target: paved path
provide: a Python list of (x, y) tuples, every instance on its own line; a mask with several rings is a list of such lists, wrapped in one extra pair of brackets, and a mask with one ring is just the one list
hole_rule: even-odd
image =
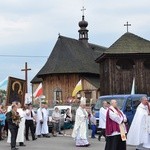
[[(90, 145), (91, 143), (90, 147), (86, 148), (83, 148), (75, 147), (75, 143), (73, 139), (71, 137), (67, 136), (61, 136), (57, 137), (45, 138), (40, 138), (35, 141), (25, 141), (26, 147), (19, 147), (19, 150), (67, 150), (79, 150), (83, 149), (90, 150), (104, 150), (105, 143), (103, 138), (101, 142), (100, 142), (96, 139), (90, 139), (89, 137)], [(2, 141), (0, 141), (0, 150), (10, 150), (10, 148), (9, 144), (6, 143), (6, 140)], [(135, 150), (135, 147), (127, 147), (127, 150)]]

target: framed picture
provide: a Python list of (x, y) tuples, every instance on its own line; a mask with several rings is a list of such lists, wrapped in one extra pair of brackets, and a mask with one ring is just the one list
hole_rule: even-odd
[(9, 77), (8, 81), (7, 94), (6, 99), (6, 103), (7, 107), (9, 105), (14, 101), (20, 102), (22, 105), (23, 106), (24, 106), (25, 94), (26, 85), (26, 81), (24, 80), (12, 77)]

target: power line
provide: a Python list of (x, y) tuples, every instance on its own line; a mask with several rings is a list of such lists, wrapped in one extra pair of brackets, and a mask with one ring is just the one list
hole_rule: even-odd
[(29, 55), (31, 56), (27, 55), (0, 55), (0, 57), (20, 57), (33, 58), (45, 58), (49, 56), (39, 56)]

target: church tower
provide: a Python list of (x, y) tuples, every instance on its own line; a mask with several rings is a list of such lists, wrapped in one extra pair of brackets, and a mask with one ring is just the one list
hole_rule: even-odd
[(79, 34), (79, 40), (88, 41), (88, 30), (85, 28), (88, 26), (88, 22), (84, 20), (84, 10), (86, 10), (84, 7), (80, 10), (83, 11), (82, 20), (83, 21), (80, 21), (78, 25), (79, 25), (80, 29), (78, 30)]

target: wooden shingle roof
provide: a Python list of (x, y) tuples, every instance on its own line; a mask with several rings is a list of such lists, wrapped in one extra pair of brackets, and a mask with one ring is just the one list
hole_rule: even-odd
[(125, 54), (130, 53), (150, 53), (150, 41), (149, 41), (134, 34), (128, 32), (126, 33), (120, 37), (117, 41), (108, 48), (104, 53), (109, 54), (120, 54), (127, 53)]
[(82, 73), (99, 74), (98, 64), (95, 63), (95, 59), (102, 53), (103, 53), (106, 48), (92, 44), (85, 43), (82, 41), (62, 36), (59, 36), (59, 37), (49, 57), (47, 61), (43, 67), (38, 73), (37, 76), (40, 77), (44, 75), (54, 74), (73, 73)]
[(37, 82), (37, 84), (42, 82), (43, 81), (42, 78), (38, 78), (37, 75), (29, 82), (32, 83), (36, 84)]
[(99, 75), (93, 77), (93, 76), (88, 75), (85, 74), (81, 76), (90, 83), (97, 88), (101, 87), (100, 86), (100, 80)]
[(142, 55), (149, 55), (150, 53), (150, 41), (147, 40), (134, 34), (128, 32), (123, 35), (102, 54), (96, 59), (96, 62), (98, 62), (106, 58), (107, 57), (116, 57), (116, 55), (119, 56), (124, 56), (128, 57), (130, 55), (138, 56), (138, 57)]

